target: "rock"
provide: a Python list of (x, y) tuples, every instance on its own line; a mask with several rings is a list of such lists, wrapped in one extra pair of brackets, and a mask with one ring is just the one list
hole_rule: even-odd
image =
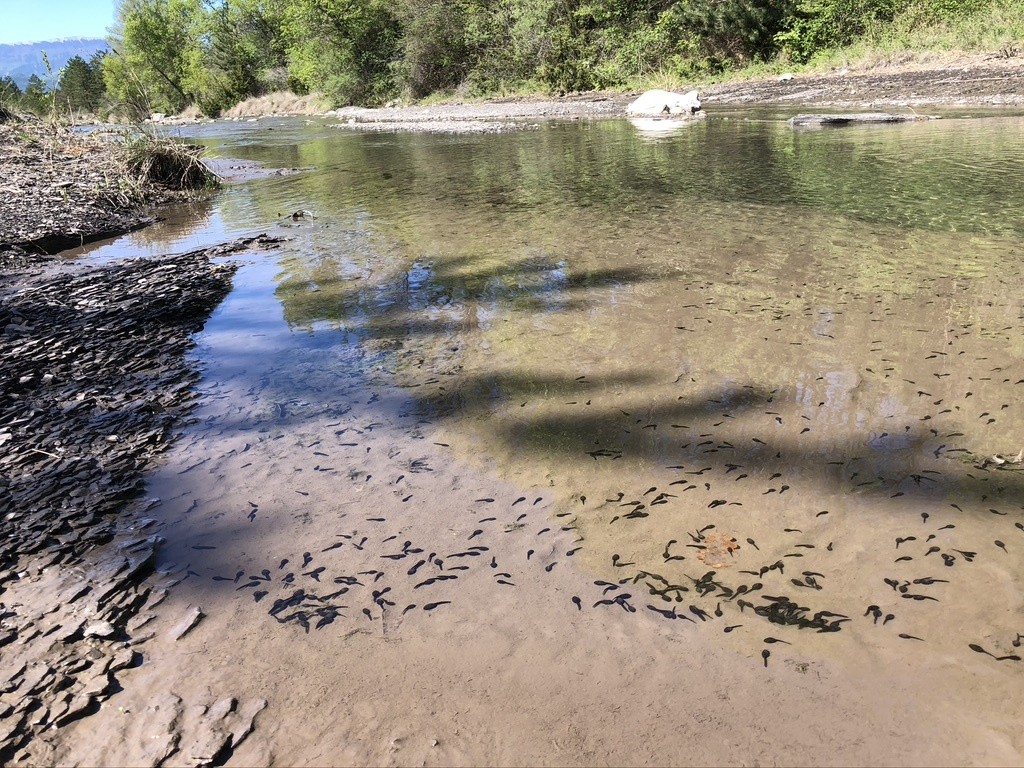
[(263, 699), (257, 699), (244, 702), (234, 711), (225, 718), (226, 728), (231, 732), (231, 749), (235, 749), (253, 730), (256, 716), (267, 707), (267, 701)]
[(228, 697), (220, 700), (210, 707), (207, 716), (212, 720), (222, 720), (235, 710), (238, 701), (233, 697)]
[[(124, 508), (141, 495), (143, 473), (149, 460), (161, 452), (175, 423), (188, 413), (194, 398), (195, 369), (183, 359), (195, 333), (228, 290), (233, 268), (212, 264), (206, 251), (176, 257), (132, 260), (117, 265), (10, 275), (0, 311), (0, 423), (3, 427), (0, 455), (0, 596), (0, 694), (18, 702), (13, 706), (0, 700), (0, 763), (47, 764), (52, 731), (93, 712), (116, 688), (115, 674), (141, 657), (125, 644), (111, 643), (131, 620), (133, 631), (142, 628), (168, 592), (147, 582), (161, 537), (138, 535), (148, 525), (124, 523)], [(147, 757), (133, 762), (158, 764), (176, 749), (179, 736), (172, 733), (142, 751)], [(176, 630), (176, 638), (188, 633), (203, 616), (196, 608)], [(227, 254), (270, 238), (250, 238), (220, 248)], [(0, 272), (19, 262), (3, 259), (12, 250), (0, 241)], [(223, 739), (230, 740), (232, 730), (225, 725)], [(6, 215), (0, 200), (0, 221)]]
[[(68, 642), (74, 639), (82, 629), (85, 623), (84, 618), (76, 621), (69, 621), (61, 625), (60, 629), (52, 636), (60, 642)], [(0, 646), (2, 646), (3, 642), (0, 642)]]
[(110, 673), (104, 672), (96, 674), (85, 681), (80, 693), (85, 696), (94, 697), (98, 696), (109, 691), (112, 685), (112, 678)]
[(657, 89), (646, 92), (631, 103), (626, 110), (627, 115), (633, 116), (664, 117), (672, 116), (685, 117), (693, 116), (702, 110), (698, 92), (695, 90), (682, 94)]
[(56, 672), (48, 664), (42, 663), (34, 663), (26, 671), (18, 689), (19, 693), (26, 694), (37, 693), (41, 691), (51, 682)]
[(939, 119), (935, 116), (910, 114), (873, 113), (841, 113), (837, 114), (802, 114), (795, 116), (788, 121), (788, 125), (793, 128), (819, 128), (825, 126), (843, 126), (861, 124), (881, 124), (911, 122)]
[(178, 727), (183, 710), (181, 699), (172, 693), (159, 696), (135, 721), (131, 741), (137, 742), (141, 749), (139, 753), (133, 753), (133, 762), (148, 766), (158, 766), (177, 750), (181, 737)]
[(131, 635), (133, 635), (150, 622), (156, 618), (156, 614), (149, 612), (137, 614), (127, 621), (126, 628), (127, 632)]
[(216, 762), (221, 754), (229, 748), (231, 736), (219, 729), (206, 726), (201, 728), (188, 744), (183, 744), (180, 748), (180, 755), (189, 765), (201, 767), (208, 766)]
[(191, 631), (201, 620), (205, 615), (199, 607), (191, 606), (187, 611), (185, 616), (182, 620), (170, 633), (171, 638), (176, 641), (179, 640)]
[(75, 695), (67, 707), (60, 716), (55, 718), (55, 726), (62, 727), (75, 720), (85, 715), (90, 709), (94, 702), (94, 694), (90, 693), (81, 693)]
[(91, 637), (108, 638), (116, 634), (117, 630), (110, 622), (105, 621), (101, 621), (89, 625), (84, 631), (84, 637)]
[(111, 660), (108, 669), (109, 673), (113, 673), (132, 666), (136, 661), (138, 657), (137, 653), (129, 648), (123, 648), (116, 652)]

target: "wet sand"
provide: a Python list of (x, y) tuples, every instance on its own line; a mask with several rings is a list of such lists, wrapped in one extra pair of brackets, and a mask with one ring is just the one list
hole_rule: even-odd
[[(352, 390), (324, 409), (311, 408), (261, 434), (258, 428), (186, 444), (154, 485), (168, 542), (162, 555), (175, 561), (185, 579), (157, 609), (144, 665), (126, 675), (117, 703), (76, 726), (54, 757), (59, 763), (137, 763), (140, 743), (128, 738), (157, 691), (172, 691), (190, 706), (230, 696), (271, 702), (230, 762), (240, 764), (666, 764), (749, 763), (836, 764), (1014, 764), (1018, 758), (1013, 676), (989, 660), (935, 652), (903, 640), (865, 648), (836, 636), (827, 654), (748, 612), (701, 622), (667, 621), (645, 607), (653, 601), (642, 587), (627, 585), (610, 593), (572, 563), (566, 553), (578, 545), (575, 531), (561, 531), (551, 488), (516, 486), (454, 458), (399, 397), (387, 396), (369, 406)], [(201, 606), (207, 617), (179, 642), (167, 637), (191, 606)], [(328, 386), (346, 373), (316, 359), (305, 381)], [(596, 602), (629, 591), (637, 613)], [(307, 597), (275, 612), (275, 601), (292, 599), (299, 588)], [(788, 637), (797, 645), (762, 644), (769, 636)], [(434, 552), (445, 564), (414, 566)], [(458, 580), (416, 586), (444, 575)], [(187, 751), (168, 764), (189, 763)], [(760, 649), (772, 651), (765, 668)]]

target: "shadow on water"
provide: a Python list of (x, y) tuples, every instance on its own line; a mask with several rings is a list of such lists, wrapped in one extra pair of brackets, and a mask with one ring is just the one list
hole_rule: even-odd
[[(339, 133), (317, 125), (277, 132), (266, 142), (226, 142), (221, 150), (279, 165), (317, 168), (300, 178), (276, 180), (246, 197), (246, 211), (273, 217), (302, 200), (320, 217), (308, 235), (308, 251), (283, 260), (276, 293), (289, 327), (313, 337), (341, 333), (360, 366), (382, 365), (417, 400), (424, 415), (452, 424), (488, 419), (506, 454), (528, 452), (552, 461), (586, 456), (596, 440), (614, 441), (623, 455), (650, 462), (703, 455), (702, 440), (671, 434), (671, 423), (691, 423), (689, 433), (716, 435), (719, 403), (744, 396), (727, 419), (733, 447), (716, 449), (707, 459), (793, 470), (836, 489), (864, 488), (868, 475), (876, 492), (928, 496), (976, 492), (967, 464), (945, 472), (941, 481), (904, 482), (920, 473), (928, 456), (954, 458), (958, 443), (937, 429), (940, 408), (924, 409), (913, 389), (887, 386), (870, 407), (889, 408), (894, 398), (911, 417), (891, 435), (870, 418), (850, 429), (852, 388), (835, 387), (821, 416), (805, 406), (814, 382), (795, 383), (818, 365), (857, 369), (862, 361), (829, 351), (823, 364), (788, 356), (765, 358), (762, 372), (733, 373), (706, 393), (671, 394), (662, 359), (646, 364), (643, 339), (652, 318), (617, 311), (648, 300), (650, 287), (667, 314), (687, 300), (711, 297), (749, 312), (756, 294), (793, 339), (806, 332), (796, 311), (804, 294), (822, 311), (816, 331), (845, 313), (869, 314), (872, 301), (905, 333), (915, 321), (887, 304), (927, 294), (937, 274), (966, 284), (986, 270), (945, 244), (942, 233), (963, 229), (996, 235), (1020, 234), (997, 209), (1024, 207), (1002, 183), (1001, 162), (1013, 162), (1020, 120), (986, 124), (985, 141), (964, 142), (965, 125), (940, 121), (888, 130), (800, 133), (778, 124), (712, 119), (657, 144), (640, 142), (627, 122), (547, 127), (538, 132), (496, 137), (451, 137)], [(581, 334), (591, 347), (588, 384), (597, 391), (634, 390), (641, 403), (627, 406), (657, 426), (622, 437), (629, 424), (618, 405), (510, 410), (539, 393), (580, 394), (571, 368)], [(721, 358), (763, 356), (737, 321), (734, 340), (720, 333), (702, 344), (719, 346)], [(607, 338), (632, 345), (613, 365), (614, 349), (598, 359), (604, 323), (616, 323)], [(807, 421), (814, 432), (767, 436), (776, 425), (773, 408), (789, 422)], [(414, 381), (419, 373), (443, 376), (445, 390), (426, 393), (437, 385)], [(654, 355), (673, 344), (659, 330), (649, 346)], [(852, 484), (837, 467), (858, 462)], [(494, 352), (485, 362), (473, 356), (482, 343)], [(918, 230), (939, 233), (916, 244)], [(829, 217), (808, 216), (806, 209), (827, 210)], [(987, 247), (961, 237), (959, 247)], [(540, 359), (531, 346), (547, 347)]]
[[(633, 351), (638, 356), (602, 373), (572, 374), (569, 346), (563, 359), (534, 366), (528, 349), (505, 358), (499, 348), (488, 371), (468, 359), (482, 329), (495, 326), (500, 315), (524, 318), (531, 331), (547, 337), (549, 319), (561, 314), (582, 315), (641, 285), (671, 285), (672, 278), (637, 265), (573, 270), (566, 261), (543, 257), (498, 261), (466, 255), (415, 261), (391, 279), (353, 280), (333, 258), (298, 273), (285, 269), (277, 289), (286, 321), (294, 328), (312, 328), (319, 345), (328, 349), (341, 334), (355, 369), (378, 367), (390, 377), (385, 382), (410, 395), (421, 418), (457, 429), (473, 423), (487, 423), (488, 447), (512, 461), (527, 457), (556, 466), (589, 461), (652, 466), (695, 462), (725, 472), (784, 474), (831, 492), (925, 500), (962, 500), (993, 496), (1018, 504), (1024, 501), (1024, 478), (1018, 473), (975, 468), (981, 461), (933, 426), (941, 423), (940, 409), (913, 392), (906, 380), (886, 395), (911, 402), (900, 414), (908, 423), (884, 432), (877, 423), (849, 422), (852, 393), (819, 375), (819, 385), (778, 381), (700, 385), (684, 374), (667, 381), (661, 368), (639, 364), (644, 342)], [(285, 401), (329, 401), (336, 393), (293, 378), (269, 417), (279, 426), (297, 426), (301, 411), (291, 413)], [(252, 349), (238, 349), (239, 370)]]
[[(792, 482), (808, 483), (833, 493), (852, 493), (919, 500), (979, 501), (987, 498), (1017, 505), (1024, 503), (1024, 472), (981, 466), (986, 458), (968, 455), (924, 426), (907, 427), (892, 435), (872, 429), (846, 430), (812, 440), (801, 439), (798, 429), (773, 435), (774, 419), (808, 425), (793, 404), (798, 398), (793, 387), (737, 385), (692, 396), (646, 401), (630, 412), (616, 406), (596, 407), (584, 399), (601, 390), (658, 383), (643, 375), (587, 379), (585, 385), (569, 376), (540, 378), (526, 374), (496, 373), (462, 378), (456, 391), (429, 395), (419, 399), (419, 412), (434, 421), (488, 419), (488, 435), (504, 444), (502, 452), (513, 457), (534, 454), (553, 465), (592, 458), (597, 463), (677, 464), (681, 477), (703, 467), (725, 474), (752, 475), (782, 474)], [(575, 397), (538, 415), (517, 415), (514, 408), (538, 397)]]

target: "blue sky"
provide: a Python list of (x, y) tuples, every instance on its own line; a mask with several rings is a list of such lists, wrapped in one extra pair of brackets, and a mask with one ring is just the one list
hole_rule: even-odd
[(102, 38), (106, 36), (106, 29), (114, 23), (115, 0), (0, 0), (0, 43), (32, 42), (72, 37)]

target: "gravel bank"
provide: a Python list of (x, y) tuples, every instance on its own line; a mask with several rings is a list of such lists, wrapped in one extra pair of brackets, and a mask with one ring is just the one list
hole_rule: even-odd
[[(697, 81), (685, 87), (699, 90), (706, 110), (711, 113), (719, 106), (750, 106), (759, 105), (812, 106), (875, 111), (880, 107), (1024, 107), (1024, 67), (1019, 60), (977, 56), (945, 60), (933, 63), (897, 66), (889, 65), (863, 70), (843, 70), (823, 75), (799, 75), (730, 82), (706, 86)], [(498, 132), (529, 127), (542, 120), (585, 120), (625, 116), (625, 108), (639, 93), (593, 92), (546, 99), (526, 97), (491, 100), (487, 102), (369, 109), (350, 107), (326, 113), (341, 120), (344, 127), (362, 130), (396, 130), (420, 132), (462, 133)]]

